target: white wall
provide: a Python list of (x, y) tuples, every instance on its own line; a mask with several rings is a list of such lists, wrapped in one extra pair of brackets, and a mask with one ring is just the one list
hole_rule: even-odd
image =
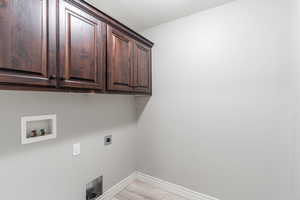
[(293, 35), (292, 34), (293, 48), (293, 60), (294, 82), (294, 91), (295, 97), (293, 102), (294, 110), (294, 116), (295, 130), (294, 142), (295, 154), (294, 152), (295, 163), (292, 169), (294, 173), (293, 176), (293, 181), (294, 185), (293, 190), (295, 194), (295, 200), (296, 200), (300, 199), (300, 189), (299, 191), (300, 185), (300, 134), (299, 136), (300, 128), (300, 122), (299, 124), (300, 116), (300, 78), (299, 80), (300, 74), (300, 54), (299, 56), (300, 48), (300, 24), (299, 26), (300, 18), (300, 1), (296, 0), (294, 0), (292, 5), (293, 11), (292, 10), (293, 16), (293, 27), (292, 31)]
[[(101, 95), (0, 91), (0, 173), (1, 199), (43, 200), (84, 200), (85, 183), (99, 175), (104, 174), (105, 190), (115, 184), (135, 170), (137, 165), (141, 171), (219, 198), (223, 200), (282, 200), (293, 199), (293, 191), (295, 200), (300, 198), (300, 138), (297, 133), (300, 128), (297, 122), (300, 118), (300, 98), (299, 67), (300, 33), (299, 22), (300, 4), (295, 0), (238, 0), (232, 3), (171, 22), (146, 31), (145, 35), (155, 42), (153, 53), (153, 94), (151, 98), (137, 97), (135, 102), (133, 97), (116, 95)], [(20, 145), (20, 118), (24, 115), (36, 115), (56, 113), (58, 117), (58, 139), (30, 145)], [(82, 152), (78, 157), (72, 157), (72, 143), (81, 142)], [(113, 134), (113, 145), (107, 147), (103, 147), (103, 137), (108, 134)], [(138, 124), (138, 143), (135, 143), (136, 130), (136, 119), (135, 106), (137, 106)]]
[(149, 174), (190, 188), (223, 200), (281, 200), (292, 199), (293, 139), (294, 127), (291, 100), (292, 71), (291, 64), (291, 1), (281, 0), (238, 0), (226, 5), (177, 20), (145, 31), (144, 35), (155, 42), (153, 53), (153, 95), (152, 99), (138, 98), (138, 128), (139, 142), (138, 169)]
[[(104, 188), (107, 189), (132, 173), (135, 169), (134, 142), (136, 124), (135, 105), (134, 98), (129, 96), (109, 95), (98, 95), (51, 93), (42, 93), (7, 91), (0, 91), (0, 132), (1, 136), (0, 145), (0, 199), (25, 200), (35, 200), (39, 199), (48, 200), (85, 200), (85, 184), (100, 175), (104, 174)], [(20, 132), (21, 116), (28, 115), (53, 114), (57, 114), (58, 132), (58, 139), (29, 145), (21, 145)], [(72, 157), (72, 144), (81, 141), (81, 155), (77, 157)], [(104, 147), (104, 137), (108, 134), (113, 134), (113, 145)]]

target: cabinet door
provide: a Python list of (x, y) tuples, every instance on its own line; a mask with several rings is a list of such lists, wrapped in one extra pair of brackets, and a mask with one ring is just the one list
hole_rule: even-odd
[(108, 27), (107, 34), (108, 40), (107, 38), (108, 54), (108, 80), (107, 89), (114, 91), (121, 91), (128, 92), (133, 91), (132, 83), (133, 81), (133, 40), (123, 33), (109, 26)]
[[(0, 0), (0, 83), (23, 85), (48, 86), (54, 86), (57, 82), (48, 78), (53, 74), (55, 74), (55, 50), (55, 22), (56, 2), (48, 0)], [(53, 50), (51, 55), (48, 50)]]
[(66, 2), (61, 1), (60, 8), (60, 86), (65, 87), (85, 89), (104, 89), (105, 80), (104, 73), (106, 65), (106, 24), (84, 11)]
[(135, 92), (150, 93), (152, 92), (152, 78), (151, 73), (152, 75), (151, 64), (151, 48), (148, 47), (138, 42), (135, 42), (134, 55), (135, 55), (134, 70), (134, 83), (133, 87)]

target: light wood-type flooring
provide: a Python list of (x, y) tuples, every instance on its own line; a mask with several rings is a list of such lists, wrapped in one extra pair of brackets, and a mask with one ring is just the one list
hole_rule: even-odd
[(189, 200), (187, 199), (179, 196), (175, 194), (173, 194), (162, 189), (140, 181), (134, 181), (133, 183), (128, 186), (122, 191), (115, 196), (112, 200)]

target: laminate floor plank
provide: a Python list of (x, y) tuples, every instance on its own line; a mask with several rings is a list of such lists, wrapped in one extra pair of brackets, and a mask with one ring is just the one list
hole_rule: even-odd
[(124, 190), (117, 194), (113, 200), (188, 200), (188, 199), (166, 191), (162, 189), (149, 184), (141, 181), (136, 180), (131, 184), (124, 189)]

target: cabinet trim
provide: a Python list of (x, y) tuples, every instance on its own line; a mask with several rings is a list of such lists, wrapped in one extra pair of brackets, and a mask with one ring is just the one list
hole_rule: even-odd
[[(83, 0), (29, 0), (25, 2), (16, 0), (7, 1), (4, 6), (0, 7), (0, 18), (5, 18), (0, 23), (0, 29), (3, 36), (0, 36), (2, 48), (0, 46), (0, 89), (15, 90), (47, 91), (62, 92), (78, 92), (83, 93), (87, 92), (104, 93), (131, 94), (143, 94), (147, 95), (151, 94), (151, 61), (151, 48), (154, 43), (98, 9), (92, 5)], [(147, 77), (147, 70), (146, 70), (148, 56), (142, 51), (139, 53), (142, 58), (138, 61), (143, 68), (140, 72), (140, 84), (136, 74), (136, 66), (135, 45), (140, 44), (144, 47), (150, 49), (150, 56), (149, 87), (147, 91), (143, 87), (147, 85), (143, 77)], [(111, 36), (107, 35), (109, 30), (116, 35), (115, 39), (119, 50), (115, 52), (108, 48)], [(112, 72), (108, 65), (112, 56), (116, 63), (114, 73), (116, 73), (113, 87), (110, 88)], [(67, 7), (73, 16), (70, 22), (66, 21), (68, 13), (63, 12)], [(22, 15), (21, 9), (25, 12)], [(15, 31), (17, 27), (19, 31)]]
[(131, 37), (141, 42), (150, 47), (151, 47), (155, 44), (154, 43), (138, 33), (122, 23), (100, 10), (90, 3), (86, 1), (82, 0), (64, 0), (70, 2), (76, 6), (80, 7), (85, 9), (96, 17), (101, 18), (101, 20), (107, 24), (124, 32)]
[[(60, 6), (60, 66), (59, 87), (65, 87), (87, 89), (103, 90), (105, 87), (105, 80), (104, 75), (106, 63), (106, 24), (101, 21), (97, 18), (85, 11), (66, 2), (62, 2)], [(78, 61), (78, 55), (82, 56), (87, 59), (85, 64), (89, 64), (86, 70), (92, 70), (87, 74), (82, 71), (82, 66), (76, 62), (72, 63), (72, 44), (74, 44), (72, 40), (72, 26), (71, 22), (75, 19), (81, 22), (87, 26), (90, 26), (92, 35), (90, 35), (89, 39), (92, 39), (93, 43), (86, 43), (89, 44), (93, 44), (93, 46), (87, 46), (86, 49), (82, 48), (75, 48), (75, 54)], [(91, 57), (87, 57), (87, 53), (91, 51), (93, 55)]]
[[(108, 25), (107, 28), (107, 73), (107, 90), (112, 91), (114, 91), (133, 92), (133, 78), (134, 74), (133, 69), (134, 64), (133, 55), (133, 46), (134, 41), (128, 36), (122, 32), (117, 29)], [(116, 42), (116, 38), (127, 43), (128, 43), (128, 66), (129, 68), (127, 72), (128, 72), (128, 82), (126, 83), (119, 80), (114, 80), (115, 66), (116, 58), (118, 58), (115, 54)]]
[[(1, 24), (6, 25), (10, 24), (10, 29), (15, 29), (9, 33), (14, 35), (9, 35), (2, 33), (5, 35), (0, 39), (4, 42), (3, 47), (6, 47), (4, 43), (9, 42), (7, 46), (14, 47), (13, 51), (1, 49), (1, 60), (3, 61), (0, 67), (0, 84), (10, 84), (53, 87), (56, 85), (56, 81), (50, 80), (49, 75), (53, 71), (52, 66), (53, 58), (50, 54), (49, 48), (52, 50), (53, 44), (57, 41), (53, 38), (53, 28), (51, 25), (56, 18), (51, 16), (49, 11), (56, 7), (56, 2), (48, 0), (40, 0), (35, 3), (39, 3), (39, 12), (40, 16), (38, 20), (40, 25), (39, 33), (40, 35), (37, 41), (41, 41), (39, 45), (33, 45), (29, 47), (27, 43), (21, 43), (27, 40), (19, 35), (17, 35), (18, 41), (15, 37), (17, 36), (12, 33), (18, 34), (18, 28), (26, 29), (20, 25), (20, 20), (27, 20), (24, 16), (15, 15), (11, 12), (7, 13), (12, 8), (12, 4), (16, 6), (13, 2), (7, 2), (7, 6), (0, 7), (2, 13), (1, 18), (7, 16), (4, 14), (10, 14), (14, 17), (7, 18), (7, 20), (2, 20)], [(39, 56), (38, 58), (31, 55), (30, 61), (31, 65), (27, 63), (19, 63), (19, 58), (27, 58), (26, 50), (29, 51), (32, 46), (36, 47), (34, 51), (39, 51)], [(22, 44), (23, 49), (18, 46)], [(8, 29), (3, 28), (4, 32)], [(6, 37), (10, 38), (8, 41)], [(28, 4), (29, 7), (32, 4)], [(26, 8), (30, 10), (30, 7)], [(14, 38), (14, 40), (10, 39)]]

